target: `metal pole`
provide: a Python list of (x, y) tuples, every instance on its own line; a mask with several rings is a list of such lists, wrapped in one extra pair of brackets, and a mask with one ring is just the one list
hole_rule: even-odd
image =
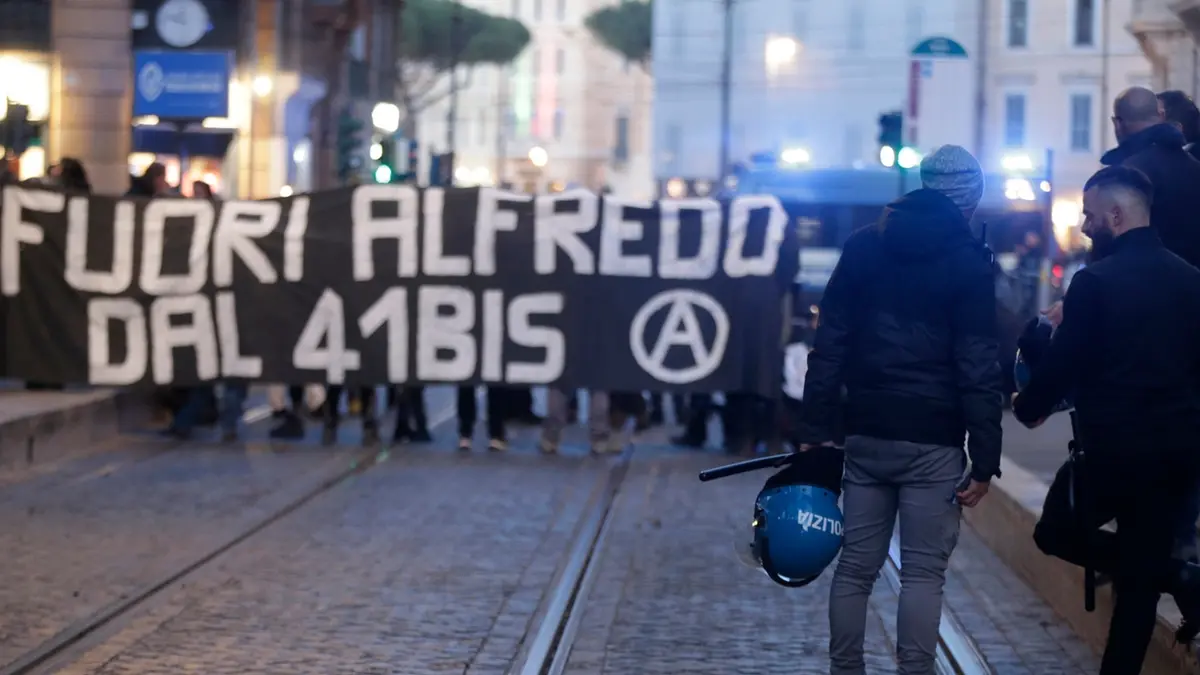
[(447, 118), (447, 147), (449, 155), (447, 159), (446, 175), (448, 185), (453, 183), (456, 146), (456, 128), (458, 113), (458, 89), (457, 70), (459, 63), (462, 16), (462, 4), (456, 0), (453, 9), (450, 40), (451, 44), (451, 61), (450, 74), (449, 107)]
[(977, 50), (975, 106), (974, 135), (975, 155), (981, 165), (987, 166), (985, 137), (987, 94), (986, 79), (987, 75), (988, 25), (990, 6), (989, 0), (981, 0), (978, 6), (979, 15), (978, 20), (978, 33), (979, 37)]
[(497, 186), (502, 185), (505, 179), (505, 172), (507, 148), (507, 110), (508, 86), (510, 71), (510, 67), (505, 66), (502, 71), (497, 96), (497, 120), (495, 182)]
[(718, 169), (718, 189), (724, 189), (730, 161), (732, 61), (733, 25), (733, 0), (723, 0), (724, 22), (724, 46), (721, 77), (721, 94), (720, 149)]

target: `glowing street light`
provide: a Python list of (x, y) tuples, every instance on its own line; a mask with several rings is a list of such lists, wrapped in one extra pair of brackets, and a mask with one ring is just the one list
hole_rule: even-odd
[(273, 81), (268, 75), (258, 75), (252, 82), (252, 90), (255, 95), (261, 98), (269, 95), (273, 89)]
[(544, 167), (548, 162), (548, 152), (543, 148), (539, 146), (536, 146), (529, 151), (528, 156), (529, 160), (535, 167), (540, 168)]
[(765, 43), (764, 57), (767, 68), (773, 71), (790, 64), (795, 61), (799, 48), (797, 41), (793, 38), (785, 36), (771, 36)]
[(399, 129), (401, 114), (399, 108), (395, 104), (384, 102), (380, 102), (375, 105), (372, 111), (371, 117), (374, 127), (389, 134), (394, 133)]

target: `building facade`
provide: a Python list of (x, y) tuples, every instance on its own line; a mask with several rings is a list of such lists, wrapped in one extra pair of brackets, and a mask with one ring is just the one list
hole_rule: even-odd
[[(328, 97), (330, 80), (349, 81), (354, 61), (378, 64), (392, 60), (379, 47), (395, 42), (383, 27), (394, 25), (394, 19), (381, 18), (390, 4), (382, 0), (13, 0), (0, 4), (0, 95), (29, 106), (31, 120), (39, 122), (40, 138), (18, 160), (22, 177), (38, 176), (64, 156), (82, 160), (97, 192), (122, 194), (129, 186), (129, 177), (156, 161), (166, 164), (169, 178), (187, 195), (194, 180), (210, 182), (226, 197), (263, 197), (329, 185), (328, 157), (322, 161), (322, 138), (314, 124), (319, 102), (349, 106), (347, 95)], [(173, 97), (172, 82), (194, 81), (199, 76), (223, 79), (221, 90), (222, 109), (196, 104), (197, 96)], [(196, 55), (228, 54), (228, 68), (198, 70), (186, 64)], [(355, 94), (362, 99), (392, 94), (375, 87)], [(158, 22), (161, 12), (168, 11), (180, 21)], [(355, 25), (344, 25), (349, 7)]]
[[(492, 14), (518, 19), (531, 31), (531, 43), (515, 62), (505, 67), (479, 66), (461, 74), (455, 123), (456, 183), (465, 185), (511, 183), (515, 188), (530, 192), (556, 190), (575, 185), (598, 190), (606, 188), (632, 197), (650, 197), (653, 189), (649, 158), (652, 91), (650, 74), (609, 51), (593, 39), (583, 22), (590, 13), (619, 0), (468, 0), (464, 4)], [(419, 113), (416, 134), (424, 150), (438, 153), (449, 151), (449, 100), (444, 97)]]
[[(835, 4), (806, 0), (734, 0), (731, 15), (730, 162), (745, 161), (757, 152), (796, 157), (808, 168), (879, 168), (879, 119), (882, 112), (903, 111), (906, 143), (923, 154), (943, 143), (959, 143), (975, 152), (988, 174), (1012, 174), (1053, 179), (1060, 242), (1070, 238), (1064, 229), (1078, 222), (1081, 185), (1099, 166), (1100, 154), (1115, 143), (1110, 120), (1112, 97), (1128, 86), (1153, 84), (1153, 67), (1128, 29), (1135, 16), (1135, 0), (847, 0)], [(655, 3), (655, 178), (718, 178), (724, 17), (721, 11), (696, 12), (691, 0), (661, 0)], [(914, 47), (938, 37), (955, 46), (955, 58), (914, 54)]]
[(993, 5), (987, 38), (985, 155), (1000, 169), (1031, 164), (1039, 174), (1052, 176), (1057, 197), (1079, 203), (1081, 186), (1099, 167), (1100, 154), (1116, 145), (1111, 119), (1113, 98), (1128, 86), (1153, 86), (1152, 67), (1127, 29), (1133, 16), (1133, 0), (1003, 0)]
[[(952, 38), (974, 50), (978, 23), (975, 3), (950, 0), (849, 0), (834, 3), (815, 0), (734, 0), (731, 6), (730, 160), (743, 161), (752, 154), (798, 148), (805, 150), (808, 165), (815, 167), (863, 167), (878, 163), (877, 122), (881, 113), (903, 109), (909, 92), (909, 53), (925, 36), (938, 35)], [(718, 178), (719, 171), (723, 48), (726, 17), (715, 2), (712, 11), (698, 11), (692, 0), (660, 0), (654, 5), (655, 135), (655, 169), (657, 177)]]

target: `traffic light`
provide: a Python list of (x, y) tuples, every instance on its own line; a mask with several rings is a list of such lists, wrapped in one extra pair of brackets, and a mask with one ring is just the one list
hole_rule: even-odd
[(883, 113), (879, 118), (879, 134), (878, 141), (881, 148), (890, 148), (894, 151), (898, 152), (903, 146), (903, 114), (898, 111)]
[(6, 154), (19, 157), (31, 146), (40, 144), (41, 129), (39, 125), (29, 121), (29, 110), (28, 106), (8, 101), (5, 110), (5, 117), (0, 120), (0, 145)]
[(385, 135), (378, 140), (372, 150), (372, 156), (376, 163), (374, 174), (375, 182), (384, 184), (393, 182), (399, 175), (396, 169), (395, 138)]
[(365, 125), (348, 111), (344, 111), (339, 117), (337, 129), (337, 174), (339, 180), (345, 182), (359, 174), (362, 167), (362, 159), (361, 155), (363, 142), (361, 135)]

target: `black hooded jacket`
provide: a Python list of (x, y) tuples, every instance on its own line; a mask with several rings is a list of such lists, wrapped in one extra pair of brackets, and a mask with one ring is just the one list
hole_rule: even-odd
[(1127, 137), (1115, 148), (1106, 153), (1101, 160), (1104, 165), (1121, 165), (1139, 169), (1148, 176), (1154, 188), (1151, 222), (1167, 248), (1196, 267), (1200, 267), (1200, 162), (1185, 150), (1186, 139), (1175, 125), (1163, 123), (1148, 128)]
[(979, 481), (999, 475), (1002, 405), (996, 323), (996, 303), (990, 251), (971, 233), (967, 220), (953, 202), (939, 192), (923, 189), (910, 193), (888, 206), (878, 224), (852, 234), (823, 295), (819, 326), (809, 358), (804, 398), (806, 427), (812, 443), (834, 440), (833, 431), (844, 409), (845, 434), (961, 447), (968, 432), (972, 474)]

